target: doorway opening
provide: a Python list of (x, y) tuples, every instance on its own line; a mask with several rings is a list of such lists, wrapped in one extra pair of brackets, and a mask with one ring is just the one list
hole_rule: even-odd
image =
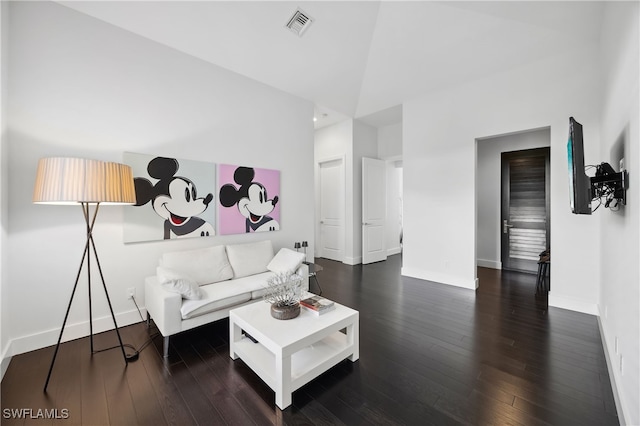
[[(478, 268), (488, 268), (507, 272), (537, 274), (539, 253), (550, 247), (550, 170), (550, 127), (515, 133), (484, 138), (476, 140), (476, 264)], [(503, 192), (503, 153), (509, 166), (506, 180), (509, 188)], [(513, 206), (503, 208), (503, 199), (505, 194), (509, 195), (509, 202)], [(531, 289), (532, 296), (536, 293), (535, 283)], [(517, 159), (519, 154), (523, 154), (526, 159)], [(481, 278), (483, 274), (476, 272), (476, 276)], [(480, 278), (477, 285), (483, 285)], [(512, 173), (514, 179), (509, 178)]]

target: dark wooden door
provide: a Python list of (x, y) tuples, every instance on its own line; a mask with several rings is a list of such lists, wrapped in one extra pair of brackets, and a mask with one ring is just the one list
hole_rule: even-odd
[(550, 152), (549, 147), (502, 153), (502, 175), (501, 254), (502, 268), (508, 270), (515, 270), (536, 273), (540, 253), (550, 246), (549, 200), (550, 168)]

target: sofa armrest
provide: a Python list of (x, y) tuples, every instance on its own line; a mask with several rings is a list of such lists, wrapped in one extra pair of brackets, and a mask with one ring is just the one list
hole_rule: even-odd
[(296, 274), (300, 275), (303, 279), (302, 284), (302, 290), (305, 291), (309, 291), (309, 270), (308, 265), (307, 265), (303, 263), (296, 272)]
[(182, 331), (182, 319), (180, 310), (182, 305), (182, 298), (180, 294), (170, 292), (164, 289), (158, 281), (156, 276), (150, 276), (145, 279), (145, 293), (146, 307), (147, 311), (153, 319), (161, 334), (166, 337)]

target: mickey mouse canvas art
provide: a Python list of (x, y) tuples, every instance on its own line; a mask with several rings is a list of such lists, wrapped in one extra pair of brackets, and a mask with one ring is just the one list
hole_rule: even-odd
[(279, 218), (280, 213), (279, 178), (279, 171), (274, 170), (219, 164), (219, 180), (220, 184), (219, 199), (221, 207), (219, 213), (219, 229), (221, 234), (263, 232), (276, 231), (280, 229)]
[(211, 191), (215, 188), (215, 165), (208, 163), (184, 160), (166, 157), (156, 157), (139, 154), (125, 153), (125, 158), (133, 169), (136, 194), (136, 205), (128, 209), (125, 224), (125, 242), (141, 241), (159, 239), (168, 239), (215, 236), (215, 210), (214, 195)]

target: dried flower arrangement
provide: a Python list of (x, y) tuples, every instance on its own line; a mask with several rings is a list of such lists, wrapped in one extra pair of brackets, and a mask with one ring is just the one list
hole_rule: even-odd
[(302, 292), (302, 276), (295, 274), (278, 274), (267, 280), (267, 291), (264, 296), (264, 300), (272, 304), (279, 306), (289, 306), (298, 304), (301, 298)]
[(263, 299), (271, 304), (271, 314), (274, 318), (281, 319), (290, 319), (298, 316), (300, 312), (299, 302), (302, 295), (302, 277), (298, 274), (279, 274), (267, 280), (266, 292)]

